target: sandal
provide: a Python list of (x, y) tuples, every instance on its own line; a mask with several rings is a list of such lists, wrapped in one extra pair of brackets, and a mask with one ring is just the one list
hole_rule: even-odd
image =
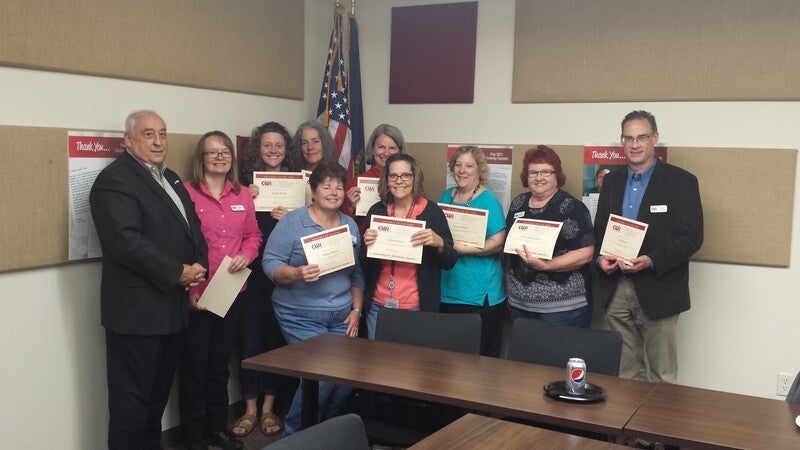
[[(237, 437), (245, 437), (250, 434), (254, 428), (257, 419), (256, 414), (249, 414), (245, 413), (235, 422), (231, 428), (233, 435)], [(241, 428), (245, 430), (245, 432), (237, 433), (233, 431), (236, 428)]]
[[(262, 433), (266, 436), (272, 436), (277, 434), (283, 431), (281, 422), (279, 418), (272, 412), (262, 412), (261, 419), (261, 429)], [(278, 429), (272, 432), (267, 432), (266, 430), (271, 427), (278, 427)]]

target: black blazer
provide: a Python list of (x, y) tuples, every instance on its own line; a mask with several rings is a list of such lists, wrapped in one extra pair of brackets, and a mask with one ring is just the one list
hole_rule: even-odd
[[(675, 315), (690, 308), (688, 263), (691, 256), (703, 245), (703, 214), (697, 178), (687, 171), (658, 160), (642, 200), (637, 219), (649, 225), (640, 253), (649, 256), (653, 262), (653, 270), (644, 270), (632, 276), (636, 292), (643, 310), (648, 317), (655, 320)], [(627, 178), (627, 166), (606, 175), (600, 195), (595, 221), (596, 257), (601, 249), (609, 213), (622, 215), (622, 204)], [(621, 275), (620, 270), (608, 276), (602, 270), (598, 270), (599, 278), (595, 292), (597, 300), (606, 305), (611, 298)], [(659, 209), (654, 206), (666, 206), (666, 212), (655, 212)]]
[(164, 175), (180, 198), (188, 219), (188, 224), (170, 197), (141, 163), (126, 152), (98, 175), (90, 194), (91, 211), (100, 240), (103, 256), (101, 291), (101, 320), (104, 327), (121, 334), (146, 335), (163, 335), (179, 332), (188, 322), (188, 294), (178, 283), (184, 264), (199, 263), (207, 268), (207, 246), (200, 230), (200, 222), (191, 199), (176, 174), (167, 168)]

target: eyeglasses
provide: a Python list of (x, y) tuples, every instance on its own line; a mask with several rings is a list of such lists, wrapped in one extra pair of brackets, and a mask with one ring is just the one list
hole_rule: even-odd
[(643, 135), (634, 136), (630, 136), (626, 135), (622, 136), (622, 141), (626, 144), (630, 144), (634, 142), (635, 141), (639, 143), (649, 140), (652, 136), (652, 134), (641, 134)]
[(535, 178), (541, 175), (544, 178), (548, 178), (554, 174), (556, 172), (553, 170), (528, 170), (527, 174), (529, 178)]
[(220, 156), (224, 159), (228, 159), (232, 157), (232, 155), (231, 151), (227, 150), (217, 151), (219, 150), (210, 150), (212, 151), (208, 151), (204, 152), (204, 155), (209, 157), (213, 159), (214, 158), (216, 158)]
[(407, 181), (411, 180), (414, 176), (414, 174), (412, 173), (404, 173), (400, 174), (392, 173), (388, 173), (387, 177), (389, 181), (394, 182), (398, 181), (398, 179), (403, 181)]

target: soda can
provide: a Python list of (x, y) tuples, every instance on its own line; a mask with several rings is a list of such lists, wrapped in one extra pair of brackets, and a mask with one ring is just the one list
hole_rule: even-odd
[(568, 361), (566, 375), (566, 388), (569, 393), (576, 395), (584, 395), (586, 388), (586, 365), (583, 359), (579, 358), (570, 358)]

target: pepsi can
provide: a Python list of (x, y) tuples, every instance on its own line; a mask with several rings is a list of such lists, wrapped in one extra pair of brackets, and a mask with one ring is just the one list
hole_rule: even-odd
[(567, 365), (566, 380), (566, 391), (575, 395), (584, 395), (586, 388), (586, 365), (583, 359), (579, 358), (570, 358)]

